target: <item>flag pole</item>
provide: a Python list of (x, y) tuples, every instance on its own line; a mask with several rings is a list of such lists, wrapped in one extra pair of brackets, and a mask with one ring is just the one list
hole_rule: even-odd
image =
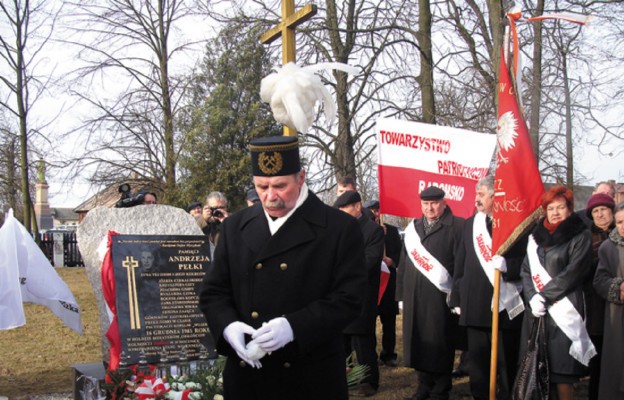
[(490, 400), (496, 400), (496, 385), (497, 369), (498, 347), (498, 337), (499, 315), (500, 278), (500, 272), (497, 268), (494, 272), (494, 288), (493, 297), (492, 316), (491, 349), (490, 372)]
[[(501, 272), (497, 268), (494, 272), (494, 281), (492, 307), (491, 338), (490, 378), (489, 395), (490, 400), (496, 400), (497, 372), (498, 349), (499, 319), (499, 308), (500, 286)], [(505, 28), (503, 43), (503, 50), (501, 53), (500, 57), (506, 57), (507, 50), (509, 45), (509, 28), (508, 24)]]

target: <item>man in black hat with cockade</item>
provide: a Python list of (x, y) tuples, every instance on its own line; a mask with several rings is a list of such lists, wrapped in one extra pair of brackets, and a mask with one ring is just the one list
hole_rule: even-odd
[(348, 396), (342, 330), (361, 313), (365, 283), (363, 236), (356, 220), (322, 203), (305, 185), (305, 171), (301, 169), (297, 137), (280, 137), (254, 139), (250, 145), (254, 185), (261, 202), (237, 212), (224, 221), (212, 264), (205, 277), (200, 294), (200, 307), (205, 315), (219, 353), (228, 356), (224, 371), (224, 397), (229, 400), (267, 399), (280, 400), (329, 398), (346, 400)]
[(195, 218), (196, 217), (202, 213), (202, 207), (203, 207), (201, 202), (193, 202), (187, 206), (186, 210), (189, 214)]
[(455, 257), (462, 238), (464, 219), (454, 216), (444, 200), (445, 192), (437, 187), (431, 186), (422, 191), (420, 195), (422, 218), (413, 220), (405, 229), (404, 245), (399, 268), (402, 273), (404, 310), (403, 325), (404, 360), (406, 366), (416, 369), (419, 382), (417, 391), (409, 400), (440, 399), (448, 399), (452, 384), (452, 373), (458, 329), (458, 317), (452, 314), (447, 302), (452, 288)]
[(259, 197), (254, 187), (251, 189), (247, 190), (246, 195), (246, 202), (248, 207), (250, 207), (254, 205), (260, 201)]
[(378, 298), (380, 282), (381, 264), (384, 252), (384, 238), (383, 229), (372, 220), (363, 214), (361, 198), (358, 192), (352, 191), (346, 191), (337, 198), (333, 206), (357, 219), (364, 237), (365, 255), (365, 262), (361, 267), (366, 271), (368, 279), (368, 285), (364, 292), (365, 300), (363, 311), (359, 317), (345, 328), (345, 350), (348, 355), (354, 349), (359, 364), (369, 367), (368, 375), (362, 381), (361, 385), (354, 390), (353, 394), (357, 396), (371, 396), (376, 393), (379, 385), (379, 371), (377, 359), (375, 334)]

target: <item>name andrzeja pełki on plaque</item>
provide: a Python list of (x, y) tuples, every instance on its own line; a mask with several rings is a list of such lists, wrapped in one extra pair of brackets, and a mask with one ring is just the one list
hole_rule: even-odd
[(163, 348), (171, 355), (184, 351), (190, 360), (197, 357), (204, 346), (211, 358), (216, 358), (213, 340), (204, 317), (198, 307), (198, 291), (203, 277), (210, 263), (209, 243), (206, 236), (130, 235), (113, 235), (112, 251), (115, 281), (116, 302), (121, 349), (125, 354), (127, 364), (137, 363), (142, 352), (150, 363), (158, 364)]

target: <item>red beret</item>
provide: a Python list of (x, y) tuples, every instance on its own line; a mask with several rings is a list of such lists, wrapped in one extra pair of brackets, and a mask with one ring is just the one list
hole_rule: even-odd
[(609, 208), (613, 210), (615, 206), (615, 202), (613, 198), (606, 194), (602, 193), (598, 193), (591, 196), (587, 204), (586, 210), (586, 214), (591, 220), (592, 216), (592, 212), (593, 208), (600, 206), (604, 206)]

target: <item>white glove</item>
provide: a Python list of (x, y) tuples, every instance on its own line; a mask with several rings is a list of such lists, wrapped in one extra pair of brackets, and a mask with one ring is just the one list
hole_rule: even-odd
[(505, 258), (499, 255), (494, 255), (492, 258), (494, 268), (498, 270), (502, 273), (506, 273), (507, 271), (506, 261)]
[(225, 339), (235, 351), (241, 360), (245, 361), (246, 363), (255, 368), (261, 368), (261, 362), (252, 359), (247, 356), (245, 341), (245, 334), (252, 335), (257, 332), (254, 328), (240, 321), (230, 323), (224, 330), (223, 335)]
[(546, 314), (546, 310), (545, 301), (544, 297), (539, 294), (535, 294), (531, 299), (529, 303), (532, 311), (532, 314), (537, 318), (544, 316)]
[(452, 313), (457, 315), (461, 315), (461, 308), (459, 307), (453, 307), (451, 310)]
[(283, 317), (275, 318), (266, 323), (252, 335), (252, 339), (256, 341), (261, 349), (268, 353), (278, 350), (294, 340), (294, 334), (290, 325), (287, 319)]

